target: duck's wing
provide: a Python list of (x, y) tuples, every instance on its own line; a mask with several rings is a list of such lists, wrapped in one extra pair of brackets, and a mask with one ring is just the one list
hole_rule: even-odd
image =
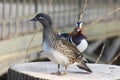
[(69, 42), (65, 40), (59, 40), (58, 44), (59, 43), (60, 44), (55, 45), (58, 46), (55, 48), (58, 48), (58, 51), (66, 56), (71, 57), (69, 59), (77, 60), (75, 59), (80, 58), (82, 59), (82, 60), (86, 62), (87, 61), (83, 56), (81, 52), (72, 44)]
[[(73, 61), (75, 60), (75, 62), (77, 62), (77, 66), (78, 68), (83, 69), (91, 73), (92, 72), (91, 69), (86, 65), (87, 60), (84, 57), (82, 54), (75, 46), (70, 43), (64, 40), (62, 40), (62, 45), (60, 45), (66, 47), (67, 50), (66, 50), (67, 52), (65, 54), (67, 53), (67, 55), (70, 55), (71, 60), (72, 59)], [(70, 52), (68, 52), (69, 50)], [(67, 52), (68, 52), (68, 53)]]
[(83, 57), (82, 53), (75, 47), (77, 46), (75, 46), (71, 43), (67, 41), (63, 40), (62, 41), (63, 46), (64, 45), (71, 50), (72, 50), (73, 54), (77, 57), (81, 56), (82, 57)]

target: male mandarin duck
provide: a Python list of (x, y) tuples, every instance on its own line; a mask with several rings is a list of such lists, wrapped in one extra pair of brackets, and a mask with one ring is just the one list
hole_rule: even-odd
[[(38, 21), (42, 24), (43, 28), (43, 45), (42, 45), (45, 56), (53, 62), (57, 64), (58, 64), (58, 72), (57, 70), (56, 74), (59, 75), (61, 74), (60, 69), (60, 65), (64, 66), (65, 67), (64, 74), (67, 74), (67, 69), (69, 65), (76, 63), (77, 67), (82, 69), (86, 70), (86, 71), (91, 73), (92, 72), (90, 68), (87, 66), (86, 61), (86, 60), (78, 49), (73, 45), (69, 42), (65, 40), (59, 38), (61, 37), (58, 37), (58, 34), (57, 36), (53, 30), (52, 25), (51, 23), (50, 25), (50, 23), (47, 18), (49, 18), (50, 19), (52, 18), (49, 15), (43, 13), (39, 13), (41, 14), (37, 14), (33, 19), (30, 20), (33, 21)], [(46, 18), (45, 16), (46, 16), (48, 17)], [(43, 15), (44, 14), (44, 17)]]
[(88, 43), (86, 37), (82, 32), (83, 28), (82, 24), (83, 26), (83, 23), (81, 22), (77, 22), (75, 27), (71, 33), (59, 33), (58, 36), (62, 39), (64, 39), (70, 42), (77, 47), (77, 48), (81, 53), (85, 51), (88, 46)]

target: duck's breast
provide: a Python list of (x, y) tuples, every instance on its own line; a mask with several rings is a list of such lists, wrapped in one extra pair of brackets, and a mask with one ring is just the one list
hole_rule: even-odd
[(69, 60), (68, 57), (67, 57), (58, 51), (54, 49), (54, 48), (49, 46), (47, 43), (43, 43), (43, 49), (45, 56), (49, 58), (52, 62), (57, 63), (55, 64), (68, 65), (69, 64)]
[(82, 39), (80, 43), (77, 45), (77, 49), (82, 53), (83, 52), (87, 49), (88, 45), (88, 41), (87, 43), (86, 39)]

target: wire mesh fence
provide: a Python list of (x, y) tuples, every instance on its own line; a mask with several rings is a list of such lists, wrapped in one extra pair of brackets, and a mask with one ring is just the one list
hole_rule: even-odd
[[(68, 25), (72, 25), (72, 27), (77, 20), (78, 18), (78, 13), (80, 12), (81, 8), (81, 6), (82, 0), (52, 0), (52, 2), (51, 6), (48, 6), (50, 0), (3, 0), (1, 1), (0, 2), (0, 40), (6, 39), (18, 36), (23, 35), (34, 32), (36, 28), (34, 24), (29, 21), (29, 20), (33, 15), (37, 13), (46, 12), (48, 11), (52, 18), (54, 23), (54, 26), (59, 27), (63, 27)], [(100, 17), (106, 14), (110, 11), (114, 10), (120, 7), (120, 1), (118, 0), (88, 0), (87, 3), (87, 8), (83, 15), (82, 21), (86, 23), (87, 23), (91, 22)], [(102, 20), (104, 21), (115, 20), (120, 19), (120, 11), (117, 11), (117, 12), (111, 15), (104, 19)]]

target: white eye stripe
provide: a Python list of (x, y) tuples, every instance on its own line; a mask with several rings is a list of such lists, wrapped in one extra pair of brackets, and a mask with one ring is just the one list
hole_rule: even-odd
[(80, 23), (80, 28), (83, 24), (84, 23)]
[(44, 17), (40, 16), (39, 19), (46, 19)]
[(75, 26), (78, 27), (80, 27), (84, 24), (80, 22), (80, 23), (77, 22)]

